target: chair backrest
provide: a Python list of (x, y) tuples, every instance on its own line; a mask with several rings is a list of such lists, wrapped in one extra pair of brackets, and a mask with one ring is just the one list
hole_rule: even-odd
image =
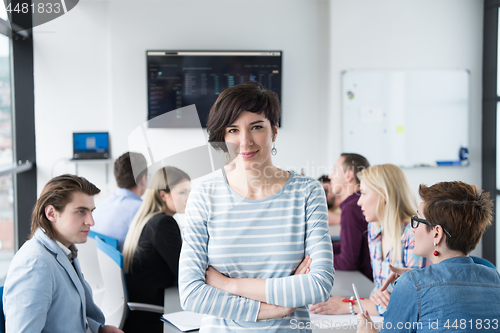
[(470, 257), (476, 264), (480, 264), (488, 267), (496, 269), (495, 265), (494, 265), (489, 261), (486, 259), (474, 256), (470, 256)]
[(107, 244), (115, 248), (116, 249), (118, 249), (118, 240), (115, 238), (105, 235), (90, 230), (88, 237), (94, 238), (98, 237), (102, 240)]
[(78, 251), (78, 258), (82, 272), (86, 280), (89, 284), (92, 290), (95, 304), (99, 307), (101, 307), (105, 291), (105, 288), (97, 258), (96, 237), (101, 238), (101, 236), (94, 232), (90, 231), (86, 243), (76, 244)]
[(4, 287), (2, 285), (0, 288), (0, 333), (5, 333), (5, 319), (3, 309), (3, 291)]
[(125, 278), (123, 271), (123, 255), (115, 248), (106, 243), (98, 237), (95, 237), (96, 243), (97, 257), (104, 285), (105, 290), (100, 308), (105, 316), (105, 321), (106, 325), (112, 325), (122, 329), (128, 311), (127, 304), (127, 296)]

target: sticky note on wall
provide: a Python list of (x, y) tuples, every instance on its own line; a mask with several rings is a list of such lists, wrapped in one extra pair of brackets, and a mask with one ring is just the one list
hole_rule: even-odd
[(403, 125), (399, 125), (398, 127), (397, 125), (397, 131), (398, 135), (400, 133), (404, 133), (405, 131), (405, 127)]

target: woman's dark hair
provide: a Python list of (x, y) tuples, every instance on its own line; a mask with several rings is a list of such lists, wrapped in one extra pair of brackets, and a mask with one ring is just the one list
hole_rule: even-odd
[(328, 176), (327, 175), (323, 175), (319, 177), (318, 180), (321, 184), (326, 183), (330, 183), (330, 180)]
[[(421, 183), (419, 189), (419, 193), (424, 203), (423, 213), (427, 221), (434, 225), (440, 225), (450, 233), (452, 238), (446, 236), (446, 243), (449, 249), (459, 251), (465, 254), (469, 254), (476, 246), (479, 242), (487, 226), (491, 225), (493, 204), (489, 194), (480, 190), (475, 186), (459, 181), (453, 181), (451, 182), (440, 182), (429, 187)], [(433, 226), (426, 226), (428, 232), (432, 230)]]
[(38, 228), (42, 228), (50, 239), (56, 239), (56, 233), (51, 223), (47, 218), (45, 214), (45, 208), (50, 205), (54, 207), (56, 211), (62, 213), (69, 202), (71, 202), (73, 193), (80, 192), (91, 196), (96, 195), (101, 192), (96, 186), (84, 178), (75, 175), (65, 174), (50, 180), (44, 187), (37, 201), (34, 209), (32, 213), (31, 233), (30, 238), (33, 236)]
[(221, 149), (227, 153), (227, 147), (225, 143), (225, 132), (227, 127), (235, 122), (241, 113), (245, 111), (264, 115), (270, 122), (273, 128), (278, 123), (281, 113), (280, 103), (277, 94), (270, 90), (265, 89), (261, 84), (254, 82), (247, 83), (234, 86), (223, 91), (219, 96), (210, 111), (208, 118), (207, 127), (209, 135), (208, 140), (215, 149)]

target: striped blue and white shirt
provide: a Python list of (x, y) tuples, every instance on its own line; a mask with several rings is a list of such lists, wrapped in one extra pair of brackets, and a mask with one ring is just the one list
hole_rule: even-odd
[[(332, 244), (329, 232), (326, 200), (323, 188), (316, 180), (291, 172), (289, 179), (281, 190), (268, 198), (257, 200), (244, 199), (233, 191), (222, 176), (204, 182), (190, 194), (186, 209), (186, 225), (183, 231), (183, 240), (179, 269), (179, 289), (182, 307), (186, 310), (205, 314), (201, 328), (201, 332), (226, 332), (244, 330), (287, 332), (292, 328), (307, 327), (310, 318), (306, 305), (328, 300), (334, 279)], [(256, 321), (261, 302), (229, 294), (205, 284), (205, 272), (209, 265), (230, 278), (257, 278), (266, 279), (266, 303), (286, 307), (297, 307), (296, 311), (282, 319)], [(309, 274), (292, 276), (293, 272), (308, 253), (312, 260)], [(310, 332), (304, 328), (296, 332)]]

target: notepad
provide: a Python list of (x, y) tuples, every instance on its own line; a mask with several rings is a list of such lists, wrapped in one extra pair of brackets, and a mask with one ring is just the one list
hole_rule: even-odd
[(183, 332), (187, 332), (196, 330), (200, 329), (203, 314), (196, 313), (189, 311), (182, 311), (178, 312), (165, 314), (161, 317), (161, 320), (168, 323), (172, 325), (178, 329)]
[[(344, 328), (356, 328), (358, 319), (356, 315), (328, 315), (310, 314), (310, 320), (313, 326), (313, 327), (321, 329), (330, 329), (337, 328), (335, 329)], [(371, 318), (374, 323), (381, 324), (384, 317), (376, 316), (371, 316)]]

